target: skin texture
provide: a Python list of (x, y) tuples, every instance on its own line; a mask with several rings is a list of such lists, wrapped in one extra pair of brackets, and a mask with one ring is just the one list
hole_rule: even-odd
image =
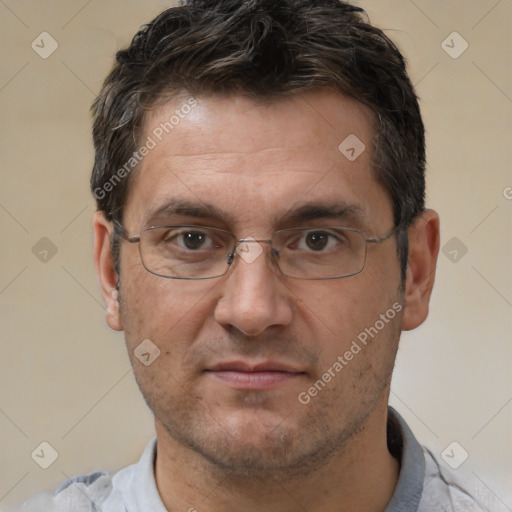
[[(436, 213), (427, 209), (410, 228), (410, 251), (405, 293), (400, 293), (400, 272), (394, 236), (380, 244), (369, 244), (364, 271), (349, 278), (321, 281), (284, 278), (274, 266), (265, 243), (262, 254), (251, 264), (238, 257), (224, 277), (203, 281), (182, 281), (158, 277), (144, 270), (136, 244), (121, 243), (121, 301), (117, 301), (116, 277), (110, 252), (111, 225), (99, 211), (94, 218), (95, 258), (107, 307), (108, 326), (125, 332), (127, 347), (141, 392), (154, 414), (157, 439), (156, 482), (167, 510), (228, 511), (382, 511), (393, 493), (399, 466), (387, 450), (386, 421), (390, 380), (401, 330), (414, 329), (426, 319), (439, 246), (439, 221)], [(227, 229), (240, 238), (268, 239), (277, 228), (333, 225), (360, 228), (367, 237), (381, 236), (393, 228), (393, 208), (388, 192), (371, 174), (372, 120), (369, 110), (358, 102), (326, 90), (318, 90), (265, 104), (240, 96), (198, 97), (198, 105), (145, 157), (136, 174), (125, 206), (123, 223), (130, 236), (137, 236), (149, 224), (194, 223)], [(298, 373), (269, 389), (238, 389), (209, 370), (216, 364), (234, 360), (257, 364), (270, 361), (284, 363)], [(360, 332), (376, 323), (395, 303), (403, 305), (401, 311), (306, 405), (296, 398), (314, 384), (347, 351)], [(359, 216), (342, 219), (319, 218), (305, 221), (287, 219), (287, 213), (307, 204), (324, 205), (340, 201), (359, 207)], [(198, 218), (183, 214), (169, 218), (151, 218), (150, 211), (172, 199), (215, 208), (221, 215)], [(152, 110), (146, 118), (144, 139), (186, 99), (184, 95)], [(351, 163), (337, 148), (349, 134), (356, 134), (367, 149)], [(143, 339), (149, 339), (160, 349), (160, 356), (149, 366), (142, 365), (133, 352)]]

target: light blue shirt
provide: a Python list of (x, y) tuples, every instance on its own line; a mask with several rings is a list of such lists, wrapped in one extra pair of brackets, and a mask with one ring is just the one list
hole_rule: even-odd
[[(25, 502), (23, 512), (167, 512), (157, 490), (154, 474), (154, 464), (156, 453), (156, 438), (153, 438), (147, 446), (139, 462), (124, 468), (112, 476), (106, 472), (95, 472), (87, 475), (75, 476), (58, 487), (54, 494), (42, 493)], [(489, 512), (478, 504), (456, 481), (453, 475), (442, 469), (430, 451), (421, 447), (402, 417), (393, 409), (389, 407), (388, 434), (388, 444), (391, 452), (400, 460), (400, 471), (398, 481), (392, 497), (384, 512)]]

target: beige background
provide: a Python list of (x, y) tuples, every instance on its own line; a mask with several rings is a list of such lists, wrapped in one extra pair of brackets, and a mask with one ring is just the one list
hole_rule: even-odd
[[(91, 216), (95, 206), (87, 188), (92, 162), (89, 107), (110, 67), (116, 50), (127, 44), (138, 27), (171, 3), (160, 0), (0, 0), (0, 148), (1, 170), (0, 205), (0, 302), (2, 339), (0, 365), (0, 510), (9, 509), (37, 490), (52, 488), (73, 474), (100, 469), (115, 470), (136, 460), (153, 432), (151, 417), (135, 385), (121, 335), (107, 330), (103, 308), (91, 255)], [(467, 460), (457, 471), (469, 479), (476, 494), (485, 491), (492, 496), (492, 511), (512, 511), (512, 199), (511, 147), (512, 119), (511, 38), (512, 0), (361, 0), (372, 21), (385, 29), (407, 55), (421, 101), (428, 133), (428, 202), (442, 217), (442, 247), (455, 236), (469, 251), (453, 263), (454, 246), (448, 245), (439, 260), (437, 281), (429, 321), (418, 330), (404, 335), (393, 383), (392, 403), (405, 416), (418, 438), (438, 455), (454, 440), (470, 453)], [(60, 456), (46, 471), (33, 462), (30, 454), (43, 440), (51, 444)], [(60, 46), (44, 60), (30, 46), (42, 31), (50, 33)], [(441, 43), (455, 30), (470, 44), (457, 60), (446, 53)], [(45, 236), (58, 248), (56, 254), (43, 263), (31, 250)], [(446, 43), (459, 50), (461, 40)]]

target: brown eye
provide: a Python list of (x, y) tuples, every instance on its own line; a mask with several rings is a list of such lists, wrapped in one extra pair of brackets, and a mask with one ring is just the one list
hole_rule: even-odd
[(328, 244), (330, 235), (324, 232), (313, 232), (306, 235), (306, 244), (309, 249), (316, 251), (322, 250), (326, 248)]
[(201, 248), (205, 242), (206, 238), (206, 234), (199, 232), (186, 232), (181, 235), (182, 237), (182, 244), (188, 249), (192, 250), (196, 250)]

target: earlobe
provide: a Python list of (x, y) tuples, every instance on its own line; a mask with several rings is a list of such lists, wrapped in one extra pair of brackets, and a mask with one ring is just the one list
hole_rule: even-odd
[(405, 290), (405, 307), (402, 325), (402, 330), (411, 330), (422, 324), (428, 316), (430, 298), (434, 283), (440, 241), (439, 228), (439, 218), (436, 212), (432, 210), (426, 210), (416, 218), (413, 224), (409, 229), (409, 254)]
[(111, 250), (112, 223), (106, 219), (104, 213), (99, 211), (95, 213), (93, 222), (94, 240), (94, 261), (99, 277), (102, 295), (106, 305), (106, 321), (110, 328), (118, 331), (122, 330), (117, 284), (118, 276), (114, 266)]

